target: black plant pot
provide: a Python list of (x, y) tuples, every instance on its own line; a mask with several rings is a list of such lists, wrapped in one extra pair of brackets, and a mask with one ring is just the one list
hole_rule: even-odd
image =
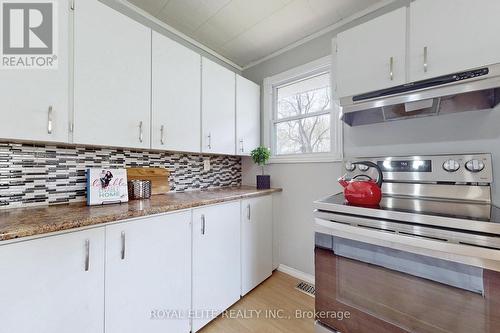
[(257, 189), (261, 190), (262, 189), (270, 189), (270, 175), (257, 175)]

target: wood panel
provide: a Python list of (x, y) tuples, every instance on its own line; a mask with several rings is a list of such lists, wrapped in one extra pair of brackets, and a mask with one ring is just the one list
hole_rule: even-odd
[(360, 333), (378, 331), (389, 332), (442, 333), (481, 332), (500, 332), (499, 308), (500, 292), (499, 293), (500, 274), (486, 270), (484, 274), (485, 291), (484, 296), (435, 282), (338, 256), (328, 250), (316, 249), (316, 309), (328, 311), (335, 310), (349, 311), (352, 319), (340, 321), (333, 319), (324, 320), (326, 324), (346, 333), (353, 332)]
[(127, 168), (127, 177), (128, 181), (135, 180), (147, 180), (151, 181), (152, 185), (152, 195), (160, 194), (164, 194), (170, 192), (169, 177), (170, 173), (169, 170), (162, 168)]

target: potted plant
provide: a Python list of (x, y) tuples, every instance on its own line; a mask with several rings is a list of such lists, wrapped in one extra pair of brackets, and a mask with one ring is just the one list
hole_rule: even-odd
[(254, 162), (260, 166), (262, 170), (262, 175), (257, 175), (257, 189), (270, 189), (270, 175), (264, 175), (264, 166), (269, 159), (271, 154), (270, 149), (262, 146), (261, 146), (251, 151), (251, 156)]

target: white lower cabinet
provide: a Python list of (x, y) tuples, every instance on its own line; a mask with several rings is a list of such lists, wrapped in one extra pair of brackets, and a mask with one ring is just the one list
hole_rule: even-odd
[(0, 284), (1, 288), (0, 317), (0, 332), (31, 333), (134, 333), (138, 332), (159, 333), (181, 333), (196, 332), (272, 274), (272, 196), (265, 196), (128, 221), (93, 229), (0, 245)]
[(240, 201), (200, 208), (193, 210), (193, 290), (193, 311), (194, 315), (192, 331), (196, 332), (217, 316), (220, 312), (225, 310), (240, 299), (240, 284), (241, 278), (240, 259)]
[(0, 300), (0, 331), (20, 333), (96, 333), (103, 332), (104, 322), (104, 227), (91, 230), (59, 235), (0, 246), (0, 279), (1, 293)]
[(253, 289), (266, 279), (272, 274), (273, 266), (272, 260), (273, 256), (272, 241), (272, 196), (265, 196), (242, 200), (241, 209), (241, 254), (242, 280), (241, 295), (243, 296)]
[(106, 228), (106, 284), (105, 333), (165, 332), (174, 333), (188, 333), (190, 329), (190, 321), (188, 316), (191, 304), (191, 212), (182, 212), (112, 225)]

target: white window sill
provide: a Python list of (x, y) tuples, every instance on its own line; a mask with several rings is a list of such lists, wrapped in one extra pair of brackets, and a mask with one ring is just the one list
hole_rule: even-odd
[(331, 154), (309, 154), (311, 155), (303, 154), (299, 154), (297, 155), (288, 155), (274, 156), (269, 159), (269, 164), (282, 164), (286, 163), (290, 164), (295, 163), (321, 163), (342, 162), (342, 157), (337, 155)]

